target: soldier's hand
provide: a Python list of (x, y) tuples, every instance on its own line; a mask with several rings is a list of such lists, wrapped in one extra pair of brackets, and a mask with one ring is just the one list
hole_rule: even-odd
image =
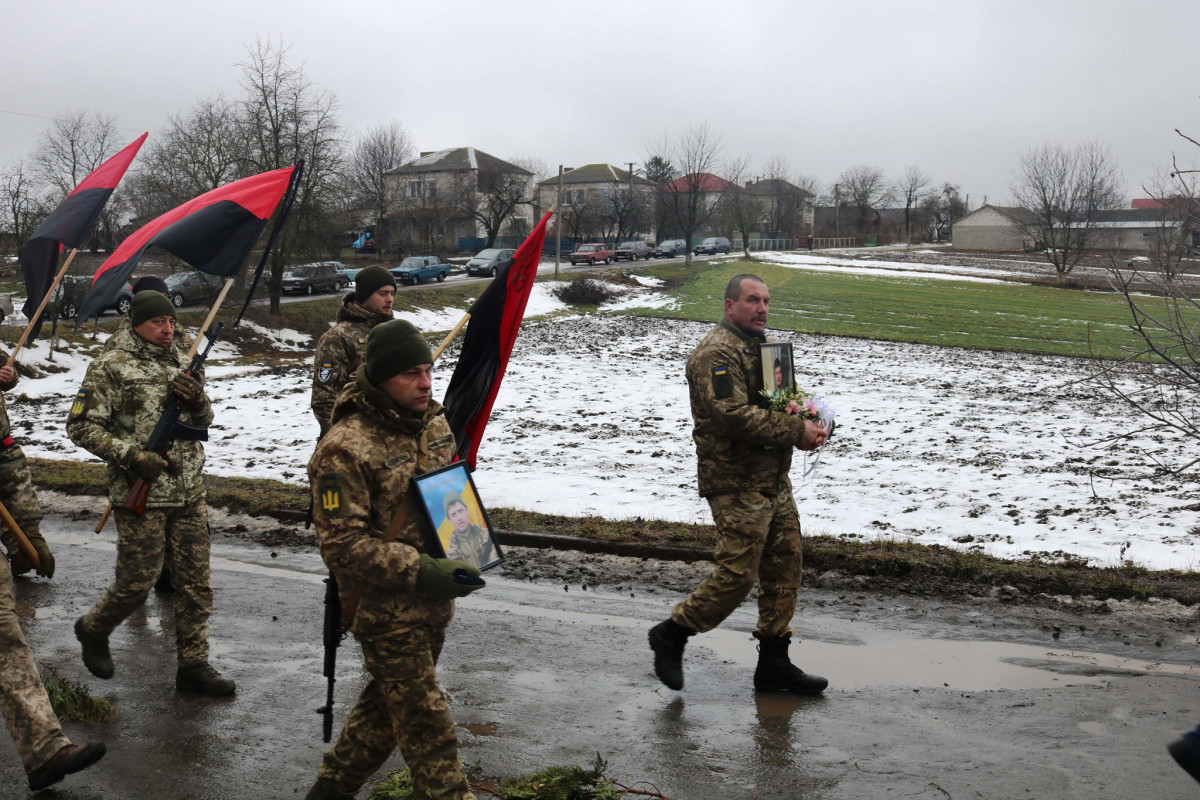
[(168, 461), (157, 453), (150, 451), (140, 451), (133, 456), (131, 463), (131, 468), (139, 477), (148, 482), (156, 480), (169, 465)]
[(15, 383), (18, 376), (14, 367), (6, 365), (4, 366), (0, 366), (0, 385), (6, 386)]
[(450, 599), (465, 596), (487, 584), (478, 569), (464, 562), (447, 558), (435, 558), (427, 554), (421, 554), (419, 569), (416, 585), (417, 590), (441, 599)]
[(804, 433), (800, 442), (797, 446), (798, 449), (807, 451), (816, 449), (823, 445), (827, 437), (829, 432), (827, 428), (811, 421), (806, 420)]
[(197, 378), (185, 372), (181, 372), (171, 380), (171, 391), (190, 409), (202, 408), (208, 401), (205, 395), (203, 385)]
[[(55, 561), (46, 541), (40, 534), (28, 533), (27, 537), (37, 554), (40, 564), (37, 574), (47, 578), (52, 578), (55, 570)], [(34, 568), (33, 563), (22, 550), (18, 549), (11, 553), (10, 562), (11, 571), (15, 575), (23, 574)]]

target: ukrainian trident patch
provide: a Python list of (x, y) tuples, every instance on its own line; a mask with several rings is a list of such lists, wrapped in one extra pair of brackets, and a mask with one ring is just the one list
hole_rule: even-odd
[(82, 414), (86, 408), (86, 401), (88, 394), (87, 389), (81, 389), (77, 394), (70, 410), (70, 417), (74, 418)]
[(319, 366), (317, 372), (317, 378), (320, 383), (324, 384), (329, 380), (333, 372), (333, 365), (331, 361), (325, 360)]
[(341, 513), (343, 501), (340, 484), (340, 475), (336, 473), (322, 475), (318, 482), (318, 501), (325, 516), (329, 518), (337, 517)]

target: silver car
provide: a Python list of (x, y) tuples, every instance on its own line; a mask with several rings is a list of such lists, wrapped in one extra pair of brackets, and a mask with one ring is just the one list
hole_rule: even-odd
[(512, 259), (515, 253), (515, 249), (488, 248), (482, 251), (467, 262), (466, 269), (468, 275), (489, 275), (494, 277), (498, 274), (499, 268)]

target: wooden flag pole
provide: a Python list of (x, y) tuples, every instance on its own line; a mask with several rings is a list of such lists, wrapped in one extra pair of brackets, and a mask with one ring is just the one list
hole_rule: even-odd
[[(196, 336), (186, 356), (186, 361), (190, 362), (198, 350), (203, 335), (208, 332), (211, 324), (234, 282), (234, 278), (226, 278), (225, 283), (208, 314), (201, 329), (200, 334)], [(94, 529), (96, 533), (101, 533), (114, 508), (109, 503)]]
[(74, 258), (78, 252), (78, 248), (73, 248), (48, 289), (40, 304), (14, 348), (5, 366), (13, 366), (18, 353), (25, 344), (35, 324), (48, 304), (55, 291), (65, 276)]
[(42, 565), (38, 553), (5, 506), (0, 501), (0, 518), (16, 538), (19, 548), (30, 560), (38, 572), (42, 572)]
[(472, 315), (467, 311), (464, 315), (440, 344), (432, 356), (434, 363), (436, 361), (468, 322)]

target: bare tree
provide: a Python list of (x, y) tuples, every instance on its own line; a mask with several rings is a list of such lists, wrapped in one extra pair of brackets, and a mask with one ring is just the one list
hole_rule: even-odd
[(891, 187), (880, 169), (866, 164), (860, 164), (846, 169), (839, 175), (837, 185), (838, 201), (842, 201), (853, 210), (859, 234), (864, 235), (873, 227), (873, 221), (878, 210), (893, 199)]
[(288, 60), (288, 48), (281, 42), (277, 44), (259, 39), (253, 48), (248, 47), (248, 59), (242, 63), (242, 85), (246, 93), (242, 101), (242, 114), (253, 172), (283, 168), (304, 159), (305, 166), (292, 212), (272, 255), (270, 284), (270, 314), (279, 314), (284, 264), (294, 255), (313, 255), (336, 248), (337, 231), (330, 229), (331, 211), (336, 205), (340, 184), (344, 147), (337, 115), (336, 99), (330, 92), (319, 90), (305, 75), (302, 67), (292, 66)]
[[(1093, 384), (1131, 408), (1131, 423), (1125, 431), (1097, 444), (1127, 443), (1136, 434), (1153, 434), (1156, 439), (1182, 439), (1200, 443), (1200, 332), (1195, 325), (1200, 306), (1194, 294), (1195, 282), (1180, 280), (1177, 271), (1156, 269), (1156, 259), (1149, 260), (1150, 267), (1142, 272), (1135, 261), (1126, 266), (1114, 263), (1110, 271), (1112, 284), (1124, 296), (1139, 345), (1127, 351), (1120, 360), (1096, 361), (1090, 377)], [(1155, 189), (1164, 196), (1166, 214), (1176, 219), (1179, 235), (1172, 240), (1178, 254), (1195, 254), (1200, 243), (1200, 188), (1197, 184), (1200, 169), (1180, 166), (1177, 156), (1172, 157), (1172, 167)], [(1173, 443), (1145, 455), (1164, 474), (1180, 473), (1200, 463), (1200, 458), (1182, 455), (1184, 451)], [(1200, 143), (1177, 130), (1178, 136), (1198, 148)]]
[(913, 165), (905, 165), (903, 176), (895, 183), (894, 194), (904, 200), (905, 206), (905, 234), (907, 243), (912, 244), (912, 219), (914, 210), (928, 193), (931, 182), (930, 177), (918, 167)]
[(42, 180), (54, 189), (60, 200), (73, 191), (77, 184), (118, 149), (115, 118), (94, 112), (68, 111), (54, 117), (50, 127), (41, 136), (32, 156), (33, 169)]
[(518, 206), (532, 204), (530, 173), (522, 168), (519, 172), (493, 167), (481, 168), (473, 173), (467, 173), (460, 178), (456, 204), (460, 210), (472, 216), (487, 233), (486, 248), (491, 248), (505, 223), (515, 212)]
[(808, 226), (811, 203), (810, 198), (816, 197), (820, 190), (820, 182), (813, 176), (792, 176), (787, 160), (781, 156), (774, 156), (766, 162), (764, 169), (764, 180), (768, 181), (769, 190), (766, 194), (764, 213), (765, 225), (771, 235), (790, 239), (802, 233), (812, 232)]
[(385, 216), (397, 206), (397, 194), (401, 190), (396, 181), (386, 178), (387, 173), (412, 159), (415, 149), (411, 136), (399, 121), (394, 120), (369, 129), (359, 137), (350, 152), (345, 165), (345, 174), (350, 202), (357, 208), (369, 210), (373, 222), (377, 253), (389, 245)]
[(23, 162), (18, 161), (0, 174), (0, 211), (3, 215), (0, 219), (0, 235), (5, 241), (7, 252), (15, 253), (34, 231), (41, 222), (48, 210), (39, 201), (33, 181)]
[(1036, 242), (1056, 270), (1058, 281), (1062, 284), (1081, 258), (1111, 237), (1112, 232), (1099, 218), (1097, 212), (1118, 207), (1123, 197), (1122, 178), (1112, 153), (1106, 146), (1091, 140), (1071, 148), (1050, 144), (1028, 151), (1020, 160), (1011, 190), (1018, 206), (1029, 212), (1028, 220), (1019, 224), (1025, 234)]
[(707, 222), (716, 209), (721, 194), (713, 183), (713, 172), (717, 167), (722, 148), (720, 137), (713, 132), (706, 122), (694, 125), (675, 138), (665, 134), (661, 141), (652, 146), (649, 160), (658, 159), (657, 163), (672, 164), (682, 176), (661, 186), (659, 196), (665, 206), (667, 222), (676, 226), (681, 236), (689, 245), (686, 254), (686, 262), (689, 266), (692, 260), (691, 239)]
[(726, 161), (722, 168), (722, 176), (728, 183), (721, 205), (726, 211), (733, 226), (741, 234), (744, 257), (750, 258), (749, 242), (751, 234), (760, 227), (765, 211), (765, 204), (762, 199), (750, 193), (745, 185), (750, 177), (750, 162), (748, 157), (734, 157)]
[(1181, 170), (1176, 162), (1168, 169), (1161, 169), (1142, 187), (1147, 196), (1154, 200), (1158, 206), (1155, 223), (1156, 237), (1152, 248), (1147, 255), (1151, 268), (1168, 281), (1174, 280), (1185, 263), (1185, 259), (1194, 258), (1200, 251), (1193, 243), (1197, 236), (1198, 223), (1195, 197), (1200, 197), (1200, 188), (1195, 171)]
[(240, 121), (238, 104), (221, 96), (200, 100), (184, 114), (170, 116), (162, 132), (150, 139), (144, 156), (129, 178), (130, 200), (138, 216), (149, 218), (165, 212), (198, 195), (248, 175), (249, 156), (244, 126)]

